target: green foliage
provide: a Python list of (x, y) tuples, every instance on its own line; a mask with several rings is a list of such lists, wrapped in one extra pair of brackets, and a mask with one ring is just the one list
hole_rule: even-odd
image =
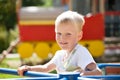
[[(2, 51), (7, 49), (11, 41), (15, 40), (18, 36), (18, 28), (17, 25), (14, 29), (10, 29), (9, 34), (10, 35), (8, 35), (6, 30), (2, 24), (0, 27), (0, 53), (2, 53)], [(15, 52), (16, 52), (16, 48), (12, 51)], [(8, 38), (8, 36), (9, 36), (9, 37)]]
[(23, 7), (28, 6), (40, 6), (44, 5), (44, 1), (46, 0), (22, 0), (22, 5)]
[[(16, 26), (15, 26), (17, 23), (16, 8), (16, 0), (0, 0), (0, 54), (3, 50), (7, 49), (11, 41), (16, 39), (18, 36), (18, 30), (16, 30)], [(52, 0), (22, 0), (23, 2), (22, 1), (23, 6), (39, 6), (48, 7), (52, 5)], [(17, 51), (15, 50), (15, 48), (13, 52)]]
[(6, 28), (9, 32), (9, 29), (14, 28), (14, 26), (16, 23), (16, 0), (0, 0), (0, 25), (5, 25)]
[(46, 3), (42, 6), (47, 7), (51, 7), (52, 5), (52, 0), (44, 0), (44, 3)]
[(2, 50), (7, 49), (7, 48), (9, 45), (9, 41), (10, 29), (14, 29), (15, 25), (17, 21), (16, 10), (16, 0), (0, 0), (0, 25), (1, 29), (3, 29), (5, 30), (1, 30), (0, 33), (1, 34), (0, 37), (0, 52), (1, 54)]
[(6, 49), (6, 33), (4, 27), (0, 27), (0, 52), (1, 54), (2, 50)]
[[(18, 68), (15, 68), (11, 67), (6, 63), (9, 61), (19, 61), (21, 59), (17, 58), (6, 58), (1, 64), (0, 62), (0, 67), (4, 68), (8, 68), (13, 69), (11, 68), (16, 69)], [(0, 79), (6, 79), (10, 78), (8, 79), (17, 78), (22, 78), (20, 76), (7, 74), (1, 74), (0, 72)]]
[(0, 53), (2, 53), (2, 51), (6, 49), (5, 43), (4, 39), (0, 38)]
[(39, 6), (48, 7), (52, 6), (52, 0), (23, 0), (22, 3), (23, 8), (24, 7), (29, 6)]

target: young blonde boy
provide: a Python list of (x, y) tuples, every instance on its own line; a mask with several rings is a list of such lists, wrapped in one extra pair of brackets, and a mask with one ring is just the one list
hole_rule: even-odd
[(30, 71), (45, 72), (49, 72), (56, 69), (57, 73), (68, 72), (80, 72), (80, 75), (101, 75), (102, 73), (100, 69), (98, 68), (96, 63), (93, 58), (89, 52), (86, 48), (79, 44), (78, 43), (79, 40), (81, 40), (83, 33), (82, 29), (85, 22), (83, 17), (82, 15), (77, 13), (78, 12), (71, 11), (68, 11), (64, 12), (58, 16), (55, 22), (55, 26), (56, 40), (58, 44), (61, 48), (62, 49), (56, 52), (54, 57), (47, 63), (43, 65), (29, 66), (25, 66), (27, 65), (18, 68), (18, 74), (21, 76), (23, 76), (23, 72), (26, 71)]

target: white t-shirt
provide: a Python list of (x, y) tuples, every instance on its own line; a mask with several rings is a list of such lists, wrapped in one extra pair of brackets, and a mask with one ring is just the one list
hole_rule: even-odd
[(72, 54), (68, 56), (70, 57), (65, 58), (66, 53), (67, 54), (65, 50), (61, 50), (57, 51), (55, 55), (51, 60), (50, 62), (54, 63), (56, 66), (57, 73), (64, 72), (74, 71), (75, 70), (79, 68), (80, 69), (85, 70), (86, 66), (92, 62), (95, 62), (93, 58), (89, 52), (86, 48), (78, 44), (77, 44), (75, 48), (74, 48), (70, 54)]

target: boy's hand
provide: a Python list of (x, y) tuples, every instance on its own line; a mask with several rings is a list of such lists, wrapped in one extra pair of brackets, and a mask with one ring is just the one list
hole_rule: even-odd
[(22, 74), (26, 71), (30, 70), (30, 66), (25, 65), (20, 67), (19, 66), (18, 70), (17, 70), (19, 75), (22, 76), (24, 75)]

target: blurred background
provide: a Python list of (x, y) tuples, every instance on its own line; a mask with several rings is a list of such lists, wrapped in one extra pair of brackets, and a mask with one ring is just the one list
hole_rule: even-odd
[[(115, 63), (120, 62), (120, 4), (120, 0), (0, 0), (0, 67), (13, 68), (17, 68), (22, 65), (26, 64), (30, 65), (43, 64), (50, 60), (53, 56), (56, 51), (60, 49), (55, 40), (54, 26), (54, 22), (57, 16), (61, 13), (67, 10), (71, 10), (79, 12), (81, 14), (83, 14), (86, 22), (83, 30), (84, 32), (82, 40), (79, 43), (86, 47), (91, 53), (97, 63)], [(9, 75), (5, 74), (0, 74), (0, 78), (8, 78), (19, 77), (17, 76)], [(5, 49), (9, 52), (4, 56), (3, 53)]]
[[(84, 46), (88, 48), (88, 49), (91, 53), (96, 61), (97, 62), (120, 62), (120, 4), (120, 0), (0, 0), (0, 53), (1, 53), (9, 47), (11, 42), (19, 38), (21, 43), (16, 46), (11, 51), (9, 54), (17, 54), (21, 60), (21, 61), (24, 65), (24, 60), (27, 59), (31, 58), (31, 56), (38, 56), (38, 62), (42, 60), (43, 61), (48, 61), (54, 55), (55, 51), (60, 49), (56, 43), (54, 37), (55, 37), (54, 30), (54, 22), (57, 16), (61, 13), (67, 10), (72, 10), (76, 11), (85, 16), (86, 23), (84, 27), (84, 36), (82, 40), (79, 42)], [(31, 63), (34, 64), (36, 63)]]

